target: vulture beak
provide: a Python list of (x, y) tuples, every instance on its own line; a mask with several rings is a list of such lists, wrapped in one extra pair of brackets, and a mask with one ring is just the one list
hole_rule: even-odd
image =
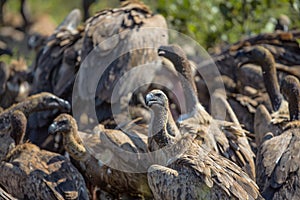
[(54, 122), (49, 126), (48, 131), (49, 134), (53, 134), (57, 132), (58, 124), (55, 122)]
[(61, 110), (63, 112), (70, 112), (71, 108), (71, 106), (69, 102), (60, 98), (59, 98), (53, 97), (55, 98), (50, 98), (47, 103), (49, 106), (58, 107), (60, 111)]
[(146, 96), (145, 101), (146, 105), (150, 107), (151, 106), (152, 106), (154, 102), (156, 102), (153, 94), (152, 93), (148, 93)]
[(162, 49), (158, 49), (158, 55), (161, 56), (165, 55), (167, 53)]

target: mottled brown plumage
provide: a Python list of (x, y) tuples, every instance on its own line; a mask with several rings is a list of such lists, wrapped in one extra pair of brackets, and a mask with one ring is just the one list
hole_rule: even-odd
[[(84, 180), (80, 173), (77, 170), (66, 158), (58, 154), (57, 154), (43, 150), (32, 144), (28, 143), (20, 144), (25, 134), (27, 121), (25, 116), (22, 111), (17, 110), (12, 113), (10, 117), (12, 127), (10, 133), (6, 133), (6, 135), (10, 135), (16, 139), (16, 146), (5, 153), (1, 160), (0, 167), (1, 178), (0, 183), (5, 189), (9, 193), (18, 198), (24, 199), (28, 198), (39, 199), (89, 199)], [(0, 137), (2, 143), (8, 143), (12, 140), (2, 141), (5, 137)]]
[(12, 105), (13, 103), (20, 102), (26, 98), (28, 96), (30, 88), (27, 78), (27, 66), (23, 58), (18, 60), (14, 60), (7, 66), (2, 61), (1, 66), (1, 80), (0, 101), (0, 106), (4, 108), (6, 108)]
[(159, 48), (159, 55), (166, 57), (173, 63), (177, 71), (182, 75), (181, 80), (185, 95), (187, 112), (180, 117), (178, 121), (178, 125), (181, 133), (192, 133), (197, 134), (199, 145), (214, 151), (236, 163), (248, 173), (250, 177), (255, 178), (255, 172), (254, 155), (248, 142), (246, 135), (246, 131), (241, 128), (240, 126), (230, 122), (213, 119), (206, 111), (198, 101), (196, 87), (193, 81), (191, 70), (191, 67), (182, 49), (178, 46), (174, 45), (164, 46)]
[[(49, 110), (50, 111), (58, 110), (61, 112), (69, 112), (71, 107), (69, 103), (65, 100), (61, 99), (54, 95), (46, 92), (43, 92), (29, 97), (23, 101), (19, 103), (15, 104), (1, 112), (0, 115), (0, 129), (3, 129), (7, 127), (10, 121), (10, 116), (14, 111), (18, 110), (22, 111), (25, 115), (27, 117), (31, 117), (33, 113), (43, 111)], [(28, 131), (25, 138), (36, 144), (41, 145), (48, 136), (47, 132), (44, 133), (40, 132), (34, 132), (37, 130), (31, 129), (29, 128), (30, 131)], [(38, 121), (34, 120), (30, 119), (32, 120), (29, 120), (29, 127), (33, 127), (32, 122), (36, 128), (39, 126)]]
[(9, 77), (9, 71), (8, 67), (5, 63), (1, 61), (0, 64), (0, 95), (2, 96), (5, 91), (6, 87), (6, 83)]
[[(71, 104), (72, 96), (72, 91), (74, 84), (75, 77), (80, 65), (80, 53), (82, 45), (83, 28), (78, 27), (81, 21), (81, 14), (79, 9), (73, 9), (55, 30), (54, 33), (45, 40), (45, 44), (37, 55), (35, 64), (32, 70), (33, 81), (31, 93), (34, 94), (41, 92), (50, 92), (62, 98), (68, 100)], [(60, 151), (53, 146), (54, 141), (51, 139), (43, 143), (47, 134), (47, 130), (49, 125), (56, 116), (61, 113), (49, 112), (43, 112), (32, 115), (29, 119), (29, 121), (34, 121), (37, 123), (29, 123), (29, 127), (32, 131), (31, 133), (35, 136), (31, 138), (33, 142), (40, 145), (48, 150), (59, 152)], [(44, 135), (38, 138), (38, 134)]]
[[(222, 120), (226, 119), (226, 121), (232, 122), (237, 125), (240, 125), (239, 121), (236, 115), (232, 109), (226, 98), (226, 94), (220, 90), (215, 90), (213, 94), (212, 95), (211, 100), (213, 101), (211, 109), (211, 115), (212, 115), (214, 119), (218, 119)], [(224, 112), (225, 110), (225, 114)]]
[[(78, 81), (78, 91), (79, 97), (85, 100), (92, 99), (96, 96), (96, 107), (98, 120), (101, 122), (112, 117), (111, 105), (121, 106), (119, 113), (125, 110), (122, 108), (122, 100), (135, 91), (136, 97), (132, 97), (138, 101), (133, 104), (144, 104), (143, 99), (139, 92), (145, 90), (144, 86), (136, 91), (137, 87), (141, 87), (140, 83), (144, 83), (149, 84), (155, 76), (160, 67), (160, 60), (156, 52), (156, 48), (162, 44), (167, 44), (168, 40), (167, 24), (163, 16), (153, 14), (151, 10), (144, 4), (140, 1), (121, 1), (121, 7), (112, 9), (106, 9), (97, 13), (86, 22), (84, 39), (82, 51), (82, 65), (79, 72)], [(117, 97), (111, 98), (113, 89)], [(131, 73), (122, 77), (129, 69)], [(136, 66), (145, 65), (146, 68), (140, 68)], [(122, 82), (117, 84), (118, 80)], [(126, 79), (120, 80), (121, 77)], [(130, 70), (135, 69), (136, 71)], [(125, 107), (127, 108), (126, 102)]]
[(30, 96), (23, 101), (19, 103), (14, 104), (0, 113), (0, 119), (2, 120), (8, 117), (13, 112), (17, 110), (18, 110), (22, 111), (25, 115), (27, 118), (31, 113), (35, 112), (47, 110), (51, 110), (58, 109), (62, 111), (63, 112), (68, 112), (70, 109), (70, 104), (66, 101), (50, 93), (46, 92), (43, 92), (38, 94)]
[(246, 59), (242, 63), (252, 63), (261, 66), (262, 70), (263, 79), (265, 87), (269, 96), (269, 98), (272, 104), (272, 108), (274, 111), (278, 111), (282, 105), (283, 98), (280, 92), (279, 84), (278, 82), (277, 73), (275, 65), (275, 61), (273, 56), (268, 49), (265, 48), (261, 46), (253, 46), (255, 47), (244, 48), (244, 50), (240, 52), (242, 59)]
[(1, 187), (0, 188), (0, 199), (3, 200), (17, 200), (17, 199), (13, 197), (9, 194)]
[(241, 62), (238, 71), (239, 78), (237, 86), (237, 91), (234, 93), (229, 93), (228, 101), (237, 115), (238, 118), (241, 124), (244, 124), (247, 130), (255, 132), (259, 132), (256, 125), (254, 125), (260, 122), (254, 120), (258, 117), (254, 117), (257, 107), (262, 104), (271, 112), (285, 113), (287, 105), (283, 99), (279, 89), (278, 80), (274, 57), (269, 50), (261, 46), (253, 46), (249, 47), (245, 47), (242, 51), (241, 49), (236, 56)]
[(45, 45), (38, 54), (36, 60), (35, 66), (32, 72), (34, 77), (33, 84), (32, 92), (33, 94), (41, 92), (50, 92), (68, 100), (71, 100), (72, 88), (74, 82), (75, 76), (80, 64), (80, 54), (79, 52), (81, 48), (82, 29), (77, 28), (80, 23), (81, 19), (81, 15), (79, 9), (75, 9), (69, 13), (69, 14), (63, 21), (56, 29), (53, 34), (46, 39)]
[(94, 130), (95, 133), (89, 133), (78, 132), (75, 119), (71, 116), (66, 114), (62, 114), (56, 118), (53, 124), (49, 128), (50, 133), (61, 133), (63, 136), (63, 143), (66, 150), (72, 158), (79, 162), (79, 166), (84, 176), (92, 189), (96, 186), (112, 194), (116, 197), (121, 197), (125, 195), (137, 196), (141, 195), (147, 198), (152, 196), (147, 183), (147, 178), (145, 173), (133, 173), (131, 168), (134, 168), (143, 162), (134, 157), (132, 158), (125, 152), (136, 153), (147, 153), (147, 147), (144, 140), (142, 145), (138, 145), (138, 140), (141, 142), (141, 139), (137, 139), (138, 135), (126, 135), (122, 131), (106, 129), (101, 125), (97, 126)]
[(299, 121), (300, 85), (297, 78), (290, 76), (286, 76), (281, 85), (281, 89), (283, 94), (288, 101), (289, 105), (291, 122), (281, 122), (283, 129), (279, 136), (272, 136), (276, 135), (270, 132), (265, 134), (264, 141), (258, 151), (257, 156), (257, 182), (263, 195), (267, 199), (300, 199), (299, 165), (300, 161), (299, 152), (300, 139), (299, 130), (300, 126)]
[(2, 173), (1, 185), (4, 185), (7, 191), (18, 198), (50, 199), (88, 199), (87, 191), (83, 177), (81, 175), (73, 165), (64, 157), (58, 154), (39, 149), (36, 145), (28, 143), (17, 145), (1, 163), (1, 175)]
[[(167, 129), (168, 112), (168, 100), (166, 96), (162, 91), (156, 90), (149, 92), (145, 100), (153, 112), (151, 126), (156, 128), (149, 129), (149, 137), (153, 137), (157, 133), (155, 140), (160, 148), (165, 148), (162, 152), (168, 159), (165, 166), (159, 165), (152, 165), (148, 170), (148, 179), (149, 185), (153, 193), (155, 199), (262, 199), (259, 193), (258, 188), (254, 181), (239, 167), (227, 159), (213, 152), (209, 152), (206, 148), (199, 146), (195, 139), (195, 135), (189, 133), (183, 134), (174, 140)], [(150, 132), (156, 130), (156, 132)]]
[[(216, 64), (221, 74), (228, 76), (236, 82), (240, 81), (244, 81), (248, 79), (253, 75), (253, 71), (241, 77), (238, 69), (239, 63), (243, 60), (235, 57), (239, 50), (241, 50), (245, 47), (249, 47), (257, 45), (260, 45), (264, 47), (269, 50), (272, 54), (276, 63), (275, 65), (277, 69), (280, 82), (285, 75), (294, 75), (300, 78), (299, 57), (300, 49), (297, 41), (300, 36), (299, 29), (294, 31), (286, 32), (264, 33), (248, 38), (242, 39), (238, 42), (223, 49), (222, 52), (217, 55), (212, 55), (212, 60), (210, 59), (201, 63), (202, 70), (207, 70), (208, 71), (212, 63)], [(255, 85), (261, 85), (262, 83), (256, 83)], [(247, 71), (244, 68), (243, 71)], [(241, 93), (243, 90), (238, 92)], [(257, 86), (255, 87), (257, 90)]]
[[(263, 80), (266, 90), (266, 92), (259, 94), (256, 98), (252, 98), (257, 102), (257, 109), (255, 113), (254, 122), (254, 130), (256, 137), (256, 142), (258, 146), (259, 146), (264, 135), (269, 129), (273, 134), (278, 135), (278, 132), (281, 132), (280, 128), (277, 124), (284, 120), (288, 117), (288, 112), (287, 103), (280, 92), (279, 81), (278, 82), (277, 71), (275, 65), (274, 57), (272, 55), (269, 50), (261, 46), (252, 46), (254, 47), (245, 48), (241, 53), (244, 57), (244, 62), (249, 63), (253, 63), (261, 66), (262, 70)], [(273, 115), (268, 116), (270, 112)], [(271, 104), (270, 106), (269, 101)]]

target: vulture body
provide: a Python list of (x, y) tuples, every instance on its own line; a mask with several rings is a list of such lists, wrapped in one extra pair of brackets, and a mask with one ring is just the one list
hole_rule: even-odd
[[(56, 29), (53, 34), (46, 39), (44, 46), (37, 55), (35, 65), (31, 72), (33, 77), (33, 84), (31, 92), (33, 94), (44, 92), (50, 92), (72, 103), (72, 91), (77, 70), (79, 69), (80, 61), (80, 55), (83, 30), (78, 27), (81, 21), (81, 12), (77, 9), (73, 9)], [(29, 128), (31, 131), (31, 141), (48, 150), (57, 151), (53, 145), (55, 141), (52, 139), (45, 141), (45, 139), (48, 135), (47, 131), (49, 125), (56, 116), (60, 114), (54, 111), (49, 112), (44, 112), (33, 114), (28, 120), (33, 123), (29, 123)]]
[[(212, 55), (212, 60), (209, 60), (201, 62), (201, 67), (203, 71), (208, 70), (213, 63), (217, 65), (219, 71), (222, 75), (227, 76), (233, 80), (237, 85), (236, 91), (232, 92), (233, 91), (225, 90), (228, 92), (227, 96), (229, 96), (228, 100), (231, 106), (236, 107), (240, 107), (236, 114), (242, 124), (245, 123), (246, 129), (253, 132), (253, 119), (256, 107), (259, 105), (259, 99), (252, 100), (261, 95), (260, 93), (265, 91), (261, 87), (263, 83), (262, 81), (262, 73), (258, 66), (253, 67), (239, 68), (242, 58), (236, 56), (240, 50), (257, 45), (262, 46), (270, 51), (274, 58), (277, 75), (280, 81), (287, 75), (293, 75), (300, 78), (299, 46), (297, 41), (300, 36), (299, 30), (285, 32), (263, 33), (255, 36), (240, 40), (240, 41), (223, 49), (221, 53)], [(246, 115), (240, 114), (245, 112), (250, 113)], [(271, 112), (273, 108), (269, 107), (269, 112)], [(249, 92), (249, 85), (251, 90)]]
[[(23, 101), (19, 103), (14, 104), (10, 107), (4, 110), (0, 113), (0, 129), (6, 129), (9, 125), (10, 121), (9, 117), (14, 111), (19, 110), (21, 111), (26, 115), (24, 116), (29, 117), (33, 114), (37, 112), (49, 111), (58, 110), (61, 112), (69, 112), (71, 107), (69, 103), (65, 100), (61, 99), (54, 95), (46, 92), (45, 92), (37, 94), (33, 95), (32, 95), (27, 98)], [(45, 134), (34, 132), (34, 130), (28, 129), (27, 133), (25, 137), (25, 138), (38, 145), (42, 145), (48, 137), (48, 134)], [(38, 121), (29, 121), (29, 127), (32, 126), (30, 123), (38, 123)]]
[[(89, 133), (79, 132), (77, 129), (77, 124), (75, 120), (72, 116), (66, 114), (62, 114), (57, 117), (49, 128), (49, 133), (60, 133), (63, 137), (63, 144), (65, 149), (76, 162), (87, 182), (92, 193), (95, 186), (96, 186), (118, 198), (129, 196), (137, 198), (137, 197), (142, 196), (149, 199), (152, 195), (147, 182), (146, 168), (142, 166), (143, 162), (147, 164), (146, 160), (139, 160), (138, 153), (147, 153), (147, 149), (146, 142), (139, 135), (135, 135), (130, 136), (119, 130), (104, 129), (103, 125), (98, 125), (94, 130), (95, 133)], [(134, 169), (138, 167), (143, 168), (144, 173), (135, 173)]]
[[(161, 62), (155, 50), (162, 44), (167, 44), (168, 40), (167, 24), (163, 16), (155, 14), (144, 4), (138, 0), (130, 0), (126, 1), (121, 1), (121, 7), (113, 9), (102, 10), (86, 21), (84, 39), (82, 49), (82, 64), (79, 73), (78, 80), (78, 84), (75, 84), (76, 92), (79, 96), (79, 100), (95, 100), (98, 121), (102, 122), (112, 117), (112, 112), (117, 115), (123, 111), (123, 106), (128, 107), (131, 95), (133, 94), (134, 105), (144, 103), (141, 93), (146, 90), (144, 84), (149, 85), (155, 77), (157, 71), (161, 70)], [(113, 112), (110, 108), (115, 108)]]
[[(22, 141), (25, 134), (27, 121), (23, 112), (16, 110), (10, 116), (11, 128), (11, 132), (5, 134), (13, 137), (16, 141), (13, 141), (12, 145), (17, 144), (13, 148), (1, 155), (0, 170), (1, 176), (0, 183), (5, 189), (5, 190), (16, 198), (25, 199), (89, 199), (84, 180), (80, 173), (77, 170), (66, 158), (58, 154), (42, 150), (34, 144), (26, 143)], [(1, 141), (6, 137), (0, 137), (1, 143), (6, 144), (12, 140)]]
[(27, 66), (24, 60), (22, 59), (18, 59), (20, 60), (13, 60), (10, 65), (7, 65), (3, 62), (1, 62), (0, 67), (1, 84), (0, 95), (0, 106), (4, 108), (8, 108), (10, 106), (14, 103), (20, 102), (26, 98), (28, 96), (30, 88), (29, 83), (27, 79)]
[[(152, 165), (148, 170), (148, 179), (149, 185), (153, 193), (155, 199), (262, 199), (255, 183), (242, 169), (232, 162), (225, 158), (213, 152), (209, 152), (206, 148), (198, 145), (195, 139), (195, 135), (188, 132), (180, 136), (174, 137), (174, 133), (167, 128), (168, 118), (168, 100), (167, 96), (160, 90), (154, 90), (147, 94), (146, 99), (147, 104), (153, 112), (152, 119), (149, 131), (149, 137), (153, 137), (157, 145), (162, 149), (167, 159), (166, 166), (158, 165)], [(173, 155), (174, 151), (178, 153), (177, 155)]]
[(214, 151), (238, 164), (250, 177), (254, 179), (255, 175), (254, 153), (252, 151), (246, 136), (246, 131), (241, 128), (240, 125), (225, 121), (213, 119), (206, 111), (197, 99), (197, 94), (196, 87), (191, 74), (191, 67), (182, 49), (176, 45), (171, 45), (167, 46), (161, 46), (158, 51), (158, 54), (170, 60), (174, 65), (176, 69), (182, 76), (181, 82), (184, 90), (187, 111), (179, 118), (177, 122), (180, 132), (183, 133), (189, 132), (197, 135), (197, 140), (200, 146), (202, 146), (210, 151)]
[(280, 135), (275, 136), (272, 132), (266, 132), (264, 139), (257, 153), (257, 161), (256, 165), (257, 169), (257, 183), (259, 186), (263, 196), (267, 199), (298, 199), (300, 195), (299, 190), (299, 144), (300, 140), (299, 133), (299, 120), (300, 114), (299, 110), (300, 100), (300, 87), (299, 80), (292, 76), (286, 76), (281, 85), (281, 89), (283, 94), (288, 101), (289, 105), (290, 121), (281, 123), (283, 129)]
[(254, 119), (257, 107), (262, 104), (267, 108), (269, 112), (273, 111), (277, 111), (282, 112), (282, 110), (285, 110), (286, 104), (283, 100), (279, 90), (278, 79), (276, 71), (275, 62), (274, 58), (270, 51), (262, 46), (252, 46), (250, 47), (246, 47), (242, 50), (240, 50), (236, 56), (241, 62), (238, 70), (241, 77), (238, 81), (237, 87), (237, 91), (233, 93), (229, 93), (228, 97), (228, 101), (237, 115), (238, 118), (241, 124), (245, 125), (246, 129), (254, 133), (256, 130)]

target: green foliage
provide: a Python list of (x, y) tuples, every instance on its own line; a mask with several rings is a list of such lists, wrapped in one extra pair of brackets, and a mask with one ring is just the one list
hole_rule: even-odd
[[(32, 15), (36, 17), (40, 15), (41, 14), (45, 13), (49, 14), (56, 23), (59, 24), (71, 10), (75, 8), (79, 8), (82, 9), (82, 0), (47, 0), (49, 1), (41, 0), (26, 0), (28, 1), (28, 5)], [(99, 10), (109, 7), (117, 6), (118, 0), (113, 0), (107, 1), (97, 0), (96, 3), (91, 6), (91, 13), (93, 13)], [(15, 14), (19, 14), (20, 2), (20, 0), (8, 0), (6, 5), (6, 10)]]
[[(212, 47), (224, 43), (232, 43), (237, 41), (243, 37), (264, 32), (272, 32), (277, 18), (280, 14), (285, 14), (289, 16), (293, 27), (299, 27), (300, 23), (300, 0), (223, 0), (144, 0), (144, 2), (152, 8), (155, 12), (160, 13), (166, 17), (170, 28), (177, 30), (188, 35), (197, 40), (200, 44), (206, 48)], [(58, 0), (51, 0), (47, 1), (41, 0), (29, 0), (28, 3), (34, 16), (36, 16), (41, 13), (48, 13), (57, 24), (63, 19), (70, 10), (76, 7), (81, 7), (81, 0), (66, 1)], [(105, 8), (118, 6), (118, 0), (99, 0), (91, 8), (92, 13)], [(18, 14), (19, 4), (19, 0), (8, 0), (7, 10)]]
[(299, 0), (227, 0), (228, 1), (217, 0), (157, 0), (157, 11), (165, 16), (170, 24), (170, 28), (173, 28), (191, 36), (206, 48), (218, 45), (224, 43), (232, 43), (238, 41), (241, 37), (256, 34), (263, 32), (271, 32), (276, 22), (276, 18), (281, 14), (287, 14), (291, 19), (293, 27), (299, 27), (300, 23), (299, 7), (300, 3)]

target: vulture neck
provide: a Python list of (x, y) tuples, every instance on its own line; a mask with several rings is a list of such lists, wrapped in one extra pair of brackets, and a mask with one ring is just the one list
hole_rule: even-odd
[(86, 161), (89, 157), (89, 155), (82, 143), (82, 142), (78, 135), (77, 126), (72, 126), (72, 128), (68, 131), (70, 132), (64, 132), (63, 135), (63, 143), (66, 150), (71, 156), (73, 158), (76, 160), (81, 161)]
[(180, 132), (169, 109), (168, 110), (167, 126), (167, 130), (170, 135), (175, 137), (175, 138), (179, 136), (180, 136)]
[(293, 121), (300, 120), (300, 91), (299, 84), (293, 83), (290, 86), (290, 87), (283, 89), (283, 94), (286, 98), (288, 101), (289, 109), (290, 121)]
[(280, 92), (280, 88), (278, 83), (277, 74), (275, 66), (275, 62), (273, 57), (271, 54), (268, 56), (266, 56), (266, 58), (262, 64), (261, 66), (262, 68), (264, 82), (267, 92), (269, 95), (270, 100), (272, 104), (273, 110), (276, 111), (280, 108), (283, 98)]
[(196, 110), (199, 104), (200, 104), (198, 100), (196, 86), (193, 80), (193, 78), (191, 66), (187, 58), (178, 58), (175, 63), (173, 63), (180, 76), (180, 78), (184, 92), (186, 105), (186, 109), (187, 113), (191, 113)]
[[(0, 119), (3, 118), (9, 117), (14, 111), (18, 110), (24, 113), (24, 114), (27, 118), (31, 113), (48, 110), (58, 109), (61, 111), (67, 111), (70, 109), (68, 108), (67, 107), (67, 102), (63, 102), (66, 104), (64, 105), (57, 103), (56, 103), (53, 105), (49, 103), (43, 102), (47, 97), (49, 94), (43, 93), (39, 93), (41, 94), (34, 95), (19, 103), (13, 105), (5, 110), (1, 113), (0, 114)], [(56, 97), (48, 97), (50, 98), (57, 98), (57, 101), (64, 101)]]
[(150, 150), (152, 151), (157, 150), (152, 147), (153, 142), (155, 141), (155, 143), (160, 147), (158, 148), (162, 148), (172, 143), (173, 138), (172, 137), (168, 132), (167, 127), (168, 116), (172, 115), (171, 114), (168, 108), (156, 105), (152, 105), (151, 109), (152, 109), (151, 125), (150, 126), (148, 138), (148, 143), (150, 146)]
[(14, 139), (17, 146), (17, 144), (22, 144), (23, 142), (24, 137), (26, 130), (27, 120), (25, 116), (22, 112), (18, 111), (14, 113), (13, 113), (11, 117), (11, 127), (12, 127), (11, 131), (11, 135)]
[(24, 113), (25, 116), (28, 117), (30, 113), (46, 110), (46, 108), (42, 107), (40, 102), (36, 99), (32, 99), (30, 98), (26, 100), (25, 100), (22, 102), (16, 104), (10, 107), (1, 113), (0, 116), (10, 115), (13, 112), (17, 110), (18, 110)]
[(4, 94), (4, 93), (6, 89), (6, 84), (9, 77), (9, 70), (8, 68), (4, 63), (0, 62), (0, 94)]

